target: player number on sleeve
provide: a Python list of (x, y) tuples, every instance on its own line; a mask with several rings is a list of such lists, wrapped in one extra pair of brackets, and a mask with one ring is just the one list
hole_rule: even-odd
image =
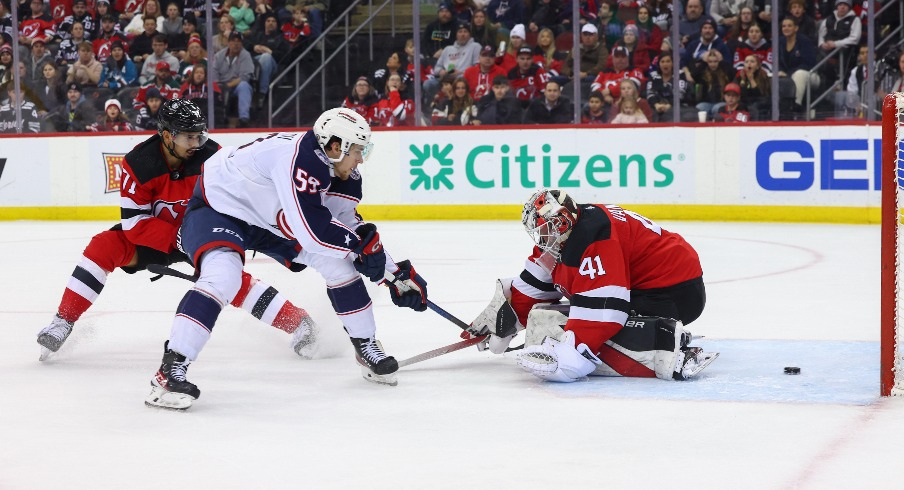
[(135, 194), (136, 182), (132, 179), (130, 175), (127, 171), (123, 170), (121, 176), (121, 189), (125, 189), (129, 194)]
[(587, 276), (592, 280), (599, 276), (605, 275), (606, 273), (602, 265), (600, 257), (596, 256), (583, 258), (579, 270), (580, 275)]

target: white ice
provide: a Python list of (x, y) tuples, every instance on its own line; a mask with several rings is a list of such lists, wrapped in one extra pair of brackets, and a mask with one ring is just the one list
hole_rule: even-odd
[[(324, 360), (300, 361), (288, 346), (289, 336), (231, 308), (223, 312), (208, 345), (188, 373), (203, 393), (187, 413), (150, 409), (142, 404), (169, 332), (173, 312), (189, 284), (171, 277), (151, 284), (148, 274), (113, 273), (98, 303), (77, 323), (71, 338), (51, 362), (39, 363), (35, 333), (50, 321), (68, 278), (90, 236), (113, 223), (60, 223), (0, 222), (0, 255), (3, 267), (0, 349), (0, 489), (319, 488), (404, 489), (463, 488), (538, 489), (569, 488), (807, 488), (904, 488), (904, 400), (878, 397), (879, 282), (879, 228), (875, 226), (675, 222), (662, 224), (684, 235), (701, 252), (709, 300), (703, 316), (690, 326), (700, 345), (723, 355), (696, 380), (683, 383), (644, 379), (597, 378), (570, 385), (545, 384), (518, 369), (513, 359), (470, 348), (402, 369), (397, 387), (378, 386), (361, 379), (347, 338), (329, 306), (320, 278), (311, 270), (294, 275), (261, 255), (249, 261), (248, 270), (309, 310), (325, 329)], [(469, 322), (491, 298), (495, 278), (516, 275), (531, 246), (518, 221), (508, 222), (380, 222), (383, 241), (397, 259), (410, 258), (428, 282), (431, 300)], [(399, 360), (458, 340), (459, 328), (431, 311), (417, 313), (392, 306), (387, 292), (372, 286), (380, 340)], [(789, 364), (803, 369), (799, 377), (781, 374)]]

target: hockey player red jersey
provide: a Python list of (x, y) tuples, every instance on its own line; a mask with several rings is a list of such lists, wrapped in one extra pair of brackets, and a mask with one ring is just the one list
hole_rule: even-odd
[(541, 251), (536, 247), (519, 278), (513, 282), (511, 303), (520, 321), (526, 326), (527, 313), (534, 304), (559, 300), (563, 295), (572, 303), (565, 329), (574, 332), (578, 343), (585, 343), (593, 352), (598, 353), (602, 345), (622, 328), (630, 310), (631, 291), (663, 288), (701, 277), (702, 271), (697, 253), (680, 235), (665, 230), (641, 215), (613, 205), (584, 204), (579, 206), (578, 218), (561, 254), (561, 261), (554, 264), (551, 274), (542, 266)]
[(175, 249), (176, 233), (185, 213), (187, 203), (193, 191), (204, 161), (216, 152), (219, 146), (210, 140), (176, 171), (170, 171), (164, 159), (162, 142), (160, 136), (153, 136), (133, 149), (124, 157), (121, 180), (121, 210), (122, 228), (130, 242), (168, 253)]

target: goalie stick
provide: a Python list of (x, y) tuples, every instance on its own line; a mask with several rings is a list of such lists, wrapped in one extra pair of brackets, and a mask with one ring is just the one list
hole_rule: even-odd
[[(399, 368), (424, 361), (466, 348), (486, 340), (489, 337), (485, 335), (477, 337), (470, 338), (417, 355), (399, 362)], [(151, 282), (159, 279), (163, 276), (170, 276), (186, 280), (193, 282), (197, 280), (197, 276), (192, 276), (167, 266), (160, 264), (149, 264), (146, 270), (158, 276), (151, 278)], [(469, 326), (459, 319), (428, 300), (428, 306), (443, 317), (451, 321), (464, 330), (466, 330)], [(385, 279), (389, 282), (395, 282), (396, 278), (387, 273)], [(407, 287), (402, 283), (399, 283), (400, 289)]]

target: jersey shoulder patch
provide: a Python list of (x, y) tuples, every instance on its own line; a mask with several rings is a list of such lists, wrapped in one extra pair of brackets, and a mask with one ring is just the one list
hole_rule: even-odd
[(598, 207), (590, 204), (579, 204), (580, 215), (568, 239), (562, 252), (562, 263), (567, 266), (578, 267), (585, 251), (595, 242), (611, 238), (611, 224), (608, 214)]

